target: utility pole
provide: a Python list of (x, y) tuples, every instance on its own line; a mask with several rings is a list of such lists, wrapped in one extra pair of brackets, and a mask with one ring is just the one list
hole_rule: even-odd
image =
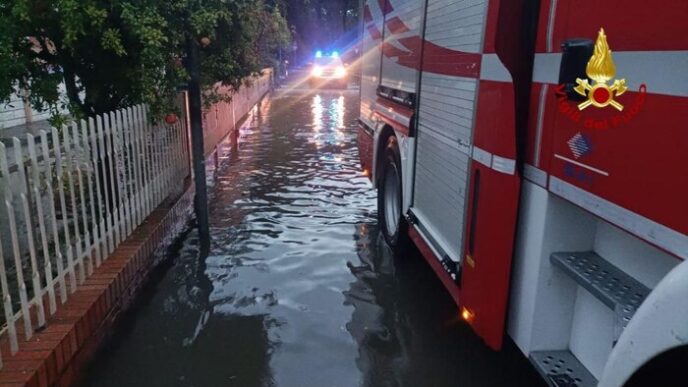
[(190, 35), (187, 38), (187, 53), (188, 67), (190, 78), (188, 86), (189, 96), (189, 113), (191, 128), (192, 156), (193, 158), (192, 162), (194, 174), (195, 190), (194, 206), (198, 227), (201, 250), (208, 250), (210, 240), (208, 216), (208, 203), (206, 177), (206, 173), (202, 119), (200, 75), (199, 49), (197, 40)]

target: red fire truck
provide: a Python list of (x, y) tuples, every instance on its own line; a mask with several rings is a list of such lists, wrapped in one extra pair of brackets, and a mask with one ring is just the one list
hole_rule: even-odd
[(688, 238), (688, 2), (682, 0), (651, 2), (641, 0), (365, 0), (363, 12), (364, 26), (359, 142), (362, 167), (378, 190), (378, 214), (385, 241), (398, 253), (414, 242), (458, 305), (460, 315), (491, 348), (499, 349), (507, 333), (550, 385), (621, 385), (637, 375), (678, 378), (682, 370), (666, 367), (688, 351)]

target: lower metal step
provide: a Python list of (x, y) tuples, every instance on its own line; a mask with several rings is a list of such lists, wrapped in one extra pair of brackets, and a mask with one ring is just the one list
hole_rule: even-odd
[(580, 362), (569, 350), (559, 350), (557, 351), (536, 351), (531, 353), (529, 358), (537, 370), (549, 385), (553, 387), (592, 387), (597, 386), (597, 379)]
[(553, 253), (550, 258), (553, 265), (559, 267), (570, 276), (584, 288), (594, 295), (610, 308), (620, 313), (623, 319), (623, 327), (627, 324), (637, 309), (650, 292), (651, 290), (595, 253), (591, 252), (574, 252), (572, 253)]

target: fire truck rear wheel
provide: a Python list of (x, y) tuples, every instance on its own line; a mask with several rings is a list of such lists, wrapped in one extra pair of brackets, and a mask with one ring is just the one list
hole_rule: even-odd
[(408, 236), (407, 231), (408, 225), (402, 213), (403, 198), (402, 189), (402, 172), (400, 158), (400, 153), (396, 137), (393, 135), (388, 138), (380, 159), (381, 171), (378, 183), (378, 222), (385, 240), (395, 253), (401, 252), (408, 245)]

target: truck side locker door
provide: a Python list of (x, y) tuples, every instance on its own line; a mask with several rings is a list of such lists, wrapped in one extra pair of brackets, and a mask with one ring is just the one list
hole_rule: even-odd
[(481, 66), (469, 183), (461, 287), (462, 316), (485, 341), (492, 348), (499, 349), (502, 344), (507, 307), (512, 255), (516, 228), (521, 179), (519, 156), (520, 132), (526, 128), (533, 52), (533, 44), (538, 7), (537, 2), (522, 0), (490, 1), (489, 5)]
[[(459, 0), (427, 0), (426, 21), (423, 43), (422, 69), (417, 114), (414, 192), (412, 210), (417, 226), (432, 246), (436, 257), (453, 277), (450, 281), (457, 281), (456, 269), (461, 261), (465, 222), (466, 194), (470, 170), (470, 149), (477, 93), (480, 59), (487, 0), (466, 2)], [(455, 299), (459, 298), (457, 291), (449, 289)]]

